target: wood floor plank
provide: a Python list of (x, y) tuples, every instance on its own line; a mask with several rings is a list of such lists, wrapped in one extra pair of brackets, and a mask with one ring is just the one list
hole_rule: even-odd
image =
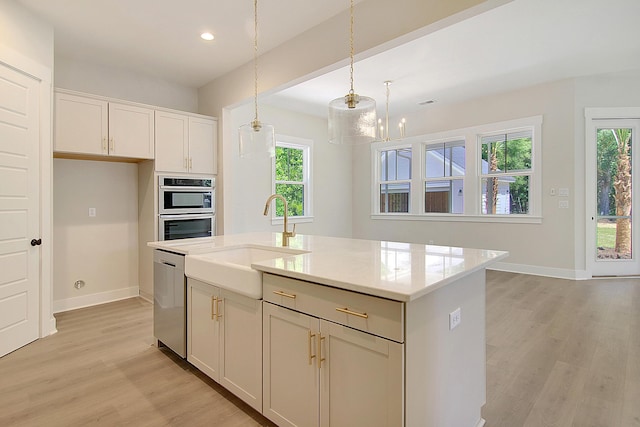
[[(640, 279), (618, 279), (573, 281), (490, 271), (487, 275), (487, 402), (481, 411), (488, 427), (640, 427)], [(35, 342), (0, 358), (0, 426), (22, 427), (129, 426), (141, 427), (175, 426), (253, 427), (274, 425), (236, 397), (168, 350), (155, 348), (152, 333), (152, 305), (141, 297), (57, 314), (58, 333)]]

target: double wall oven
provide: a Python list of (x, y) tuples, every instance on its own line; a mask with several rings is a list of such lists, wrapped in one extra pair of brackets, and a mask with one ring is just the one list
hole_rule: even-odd
[(215, 235), (215, 178), (203, 177), (159, 176), (158, 197), (159, 205), (158, 240), (169, 240), (199, 237), (207, 237)]

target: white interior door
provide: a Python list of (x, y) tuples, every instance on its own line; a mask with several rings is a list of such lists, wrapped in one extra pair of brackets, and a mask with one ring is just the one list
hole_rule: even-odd
[(39, 334), (39, 283), (40, 244), (39, 207), (39, 81), (0, 63), (0, 357), (38, 338)]
[(639, 198), (636, 193), (640, 183), (640, 176), (634, 170), (640, 156), (637, 143), (640, 130), (640, 119), (603, 118), (593, 117), (587, 122), (587, 148), (586, 152), (587, 166), (587, 260), (593, 276), (619, 276), (640, 274), (640, 253), (638, 247), (640, 232), (636, 218), (640, 208)]

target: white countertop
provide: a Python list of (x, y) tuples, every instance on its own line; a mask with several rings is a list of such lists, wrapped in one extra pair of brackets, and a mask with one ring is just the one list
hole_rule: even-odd
[[(508, 252), (501, 251), (439, 246), (408, 243), (364, 240), (308, 235), (298, 235), (290, 239), (289, 249), (309, 251), (308, 253), (295, 255), (283, 254), (283, 257), (252, 263), (252, 268), (261, 271), (399, 301), (410, 301), (442, 287), (508, 256)], [(281, 233), (267, 233), (263, 232), (168, 241), (150, 242), (148, 246), (186, 255), (201, 254), (221, 249), (246, 245), (281, 247)]]

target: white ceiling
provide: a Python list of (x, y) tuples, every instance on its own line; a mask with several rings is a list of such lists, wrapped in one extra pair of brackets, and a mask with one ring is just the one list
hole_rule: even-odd
[[(434, 98), (438, 103), (447, 103), (553, 80), (583, 75), (640, 69), (640, 0), (515, 0), (510, 3), (357, 62), (355, 66), (355, 92), (376, 98), (380, 112), (385, 102), (384, 80), (391, 80), (391, 115), (414, 111), (420, 108), (419, 102)], [(102, 64), (114, 65), (191, 87), (199, 87), (251, 60), (253, 53), (253, 1), (245, 0), (17, 0), (54, 25), (56, 55)], [(259, 2), (260, 30), (260, 51), (265, 52), (348, 8), (347, 0), (277, 0), (277, 4)], [(345, 95), (349, 88), (349, 69), (345, 67), (263, 98), (263, 102), (326, 117), (328, 103), (331, 99)], [(203, 42), (198, 35), (207, 29), (217, 37), (213, 42)]]
[[(571, 77), (629, 70), (640, 70), (640, 0), (517, 0), (363, 60), (355, 64), (355, 93), (376, 98), (379, 116), (384, 108), (386, 92), (384, 81), (391, 80), (390, 115), (403, 114), (430, 107), (418, 104), (430, 99), (440, 103), (450, 103), (498, 92)], [(265, 98), (264, 102), (303, 111), (320, 116), (326, 116), (328, 101), (346, 94), (349, 88), (348, 68), (342, 68)]]
[[(17, 0), (54, 26), (55, 54), (98, 64), (115, 65), (190, 87), (197, 88), (251, 60), (253, 56), (254, 18), (254, 2), (250, 0)], [(258, 1), (259, 26), (259, 52), (265, 52), (273, 48), (349, 8), (348, 0), (290, 0), (262, 1)], [(204, 30), (213, 33), (216, 39), (207, 43), (199, 37)]]

